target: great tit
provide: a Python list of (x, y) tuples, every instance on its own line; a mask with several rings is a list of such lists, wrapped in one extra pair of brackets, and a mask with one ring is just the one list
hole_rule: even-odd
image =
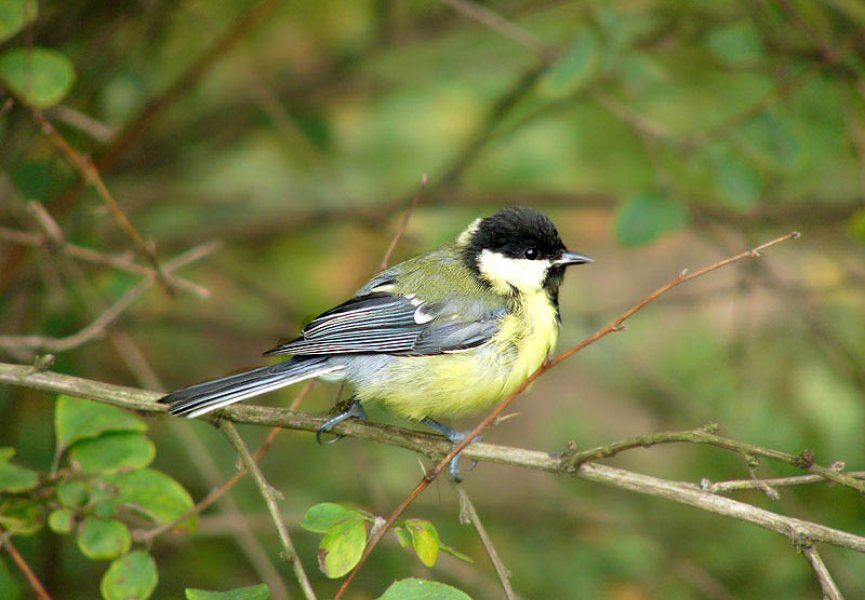
[[(545, 361), (556, 343), (560, 322), (558, 295), (566, 266), (593, 262), (587, 256), (567, 250), (551, 220), (537, 210), (509, 207), (489, 217), (475, 220), (457, 239), (377, 274), (352, 298), (312, 319), (297, 338), (282, 343), (264, 355), (292, 356), (286, 361), (178, 390), (162, 398), (171, 414), (197, 417), (242, 400), (312, 378), (348, 382), (355, 392), (349, 408), (326, 422), (318, 431), (317, 438), (348, 418), (366, 419), (363, 403), (379, 402), (392, 412), (435, 429), (456, 445), (465, 436), (436, 420), (488, 408), (502, 401)], [(458, 478), (457, 461), (451, 463), (451, 476)]]

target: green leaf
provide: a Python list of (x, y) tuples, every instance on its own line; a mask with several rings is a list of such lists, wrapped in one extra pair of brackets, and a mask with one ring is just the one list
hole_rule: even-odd
[[(126, 505), (160, 524), (170, 523), (190, 511), (194, 504), (189, 494), (178, 482), (164, 474), (149, 468), (106, 476), (103, 480), (109, 485), (117, 488), (116, 502)], [(196, 515), (181, 523), (177, 528), (193, 531), (199, 520)]]
[(636, 246), (648, 244), (664, 234), (678, 230), (686, 224), (688, 219), (687, 213), (681, 205), (666, 197), (652, 194), (644, 194), (631, 198), (620, 205), (615, 215), (614, 228), (617, 239), (623, 246)]
[(93, 438), (79, 441), (70, 448), (69, 454), (70, 460), (76, 462), (83, 472), (90, 473), (113, 473), (122, 469), (129, 470), (140, 469), (149, 465), (155, 457), (156, 450), (154, 444), (145, 436), (139, 433), (123, 432), (112, 432)]
[(470, 596), (455, 588), (442, 583), (414, 578), (409, 578), (393, 583), (377, 600), (471, 600)]
[(418, 519), (407, 519), (405, 522), (406, 527), (412, 539), (412, 545), (415, 552), (423, 564), (429, 567), (434, 566), (437, 560), (440, 548), (440, 542), (438, 533), (435, 527), (429, 521)]
[(187, 600), (268, 600), (270, 597), (270, 592), (267, 584), (260, 584), (254, 586), (239, 588), (233, 590), (218, 592), (187, 588), (185, 592)]
[(748, 208), (754, 205), (760, 197), (762, 184), (759, 172), (749, 163), (739, 157), (727, 156), (716, 160), (716, 180), (719, 191), (724, 195), (730, 204), (744, 208)]
[(48, 522), (49, 528), (54, 532), (60, 534), (67, 534), (71, 532), (74, 526), (74, 515), (71, 510), (64, 508), (52, 511), (49, 515)]
[(61, 452), (80, 440), (97, 437), (106, 432), (129, 431), (146, 432), (147, 426), (143, 421), (127, 412), (117, 407), (64, 395), (60, 395), (56, 403), (55, 412), (55, 429), (58, 447)]
[(62, 101), (74, 84), (76, 77), (73, 65), (61, 52), (43, 48), (17, 48), (5, 52), (0, 57), (0, 78), (13, 93), (26, 104), (36, 108), (48, 108)]
[(397, 538), (400, 547), (405, 548), (411, 545), (411, 536), (405, 528), (398, 526), (393, 527), (393, 531)]
[(80, 481), (65, 481), (60, 484), (57, 489), (57, 496), (59, 501), (65, 506), (71, 508), (76, 508), (82, 506), (87, 503), (89, 496), (87, 485)]
[(14, 493), (27, 491), (37, 486), (39, 477), (38, 473), (29, 469), (12, 464), (7, 461), (13, 457), (15, 452), (14, 448), (0, 448), (0, 492), (7, 492)]
[(0, 5), (0, 43), (16, 34), (28, 23), (33, 21), (38, 15), (38, 4), (36, 0), (4, 0)]
[(111, 560), (127, 553), (131, 546), (131, 536), (128, 529), (124, 523), (113, 519), (104, 519), (93, 517), (86, 517), (78, 533), (77, 542), (79, 548), (85, 556), (93, 560)]
[(100, 589), (104, 600), (145, 600), (151, 596), (158, 582), (158, 575), (155, 562), (150, 555), (143, 551), (134, 551), (114, 561), (102, 578)]
[(314, 505), (308, 509), (300, 525), (306, 530), (316, 532), (325, 533), (333, 527), (337, 523), (355, 515), (362, 515), (358, 511), (349, 509), (335, 503), (326, 502)]
[(575, 92), (588, 81), (595, 70), (598, 63), (598, 43), (596, 37), (590, 30), (586, 29), (581, 32), (570, 46), (547, 72), (540, 82), (539, 89), (543, 95), (558, 97)]
[(366, 544), (367, 538), (366, 519), (360, 515), (359, 517), (351, 517), (333, 526), (322, 539), (319, 548), (318, 559), (320, 568), (324, 574), (331, 578), (338, 578), (348, 573), (359, 562)]

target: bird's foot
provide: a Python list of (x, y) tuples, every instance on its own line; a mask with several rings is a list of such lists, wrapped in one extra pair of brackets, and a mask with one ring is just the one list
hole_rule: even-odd
[[(459, 432), (439, 422), (429, 418), (423, 418), (420, 423), (435, 430), (447, 438), (452, 444), (451, 448), (453, 449), (465, 439), (469, 432)], [(448, 470), (451, 477), (454, 481), (458, 483), (462, 480), (460, 476), (459, 462), (462, 452), (460, 452), (450, 461)], [(478, 463), (475, 459), (467, 470), (471, 471)], [(481, 436), (478, 436), (471, 442), (480, 441)]]
[(320, 444), (334, 444), (345, 436), (337, 434), (333, 439), (326, 441), (322, 441), (322, 434), (330, 432), (335, 426), (351, 418), (355, 418), (359, 420), (367, 420), (368, 417), (359, 400), (353, 399), (347, 409), (328, 420), (316, 431), (316, 441)]

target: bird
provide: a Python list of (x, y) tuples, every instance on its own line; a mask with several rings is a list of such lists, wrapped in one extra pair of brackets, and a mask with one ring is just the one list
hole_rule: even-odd
[[(174, 391), (160, 399), (170, 414), (195, 418), (246, 399), (312, 378), (347, 382), (354, 389), (347, 408), (324, 423), (317, 432), (317, 440), (348, 418), (367, 419), (364, 405), (377, 402), (396, 415), (427, 426), (445, 436), (455, 446), (466, 436), (439, 421), (492, 407), (504, 400), (547, 360), (556, 343), (561, 322), (558, 298), (566, 267), (594, 262), (587, 256), (567, 249), (551, 219), (535, 209), (513, 206), (472, 222), (455, 240), (377, 273), (348, 300), (320, 314), (304, 327), (297, 338), (283, 340), (264, 356), (290, 356), (284, 361)], [(450, 476), (459, 481), (458, 456), (449, 465)]]

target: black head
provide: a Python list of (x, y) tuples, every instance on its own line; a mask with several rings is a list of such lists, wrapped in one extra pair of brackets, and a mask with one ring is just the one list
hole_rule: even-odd
[(521, 291), (521, 287), (544, 287), (549, 292), (552, 299), (557, 300), (558, 288), (562, 280), (565, 266), (590, 262), (590, 258), (569, 252), (563, 243), (555, 226), (549, 218), (536, 210), (525, 208), (506, 208), (491, 216), (475, 222), (459, 239), (464, 244), (463, 257), (466, 265), (484, 281), (494, 286), (508, 285), (516, 291)]

